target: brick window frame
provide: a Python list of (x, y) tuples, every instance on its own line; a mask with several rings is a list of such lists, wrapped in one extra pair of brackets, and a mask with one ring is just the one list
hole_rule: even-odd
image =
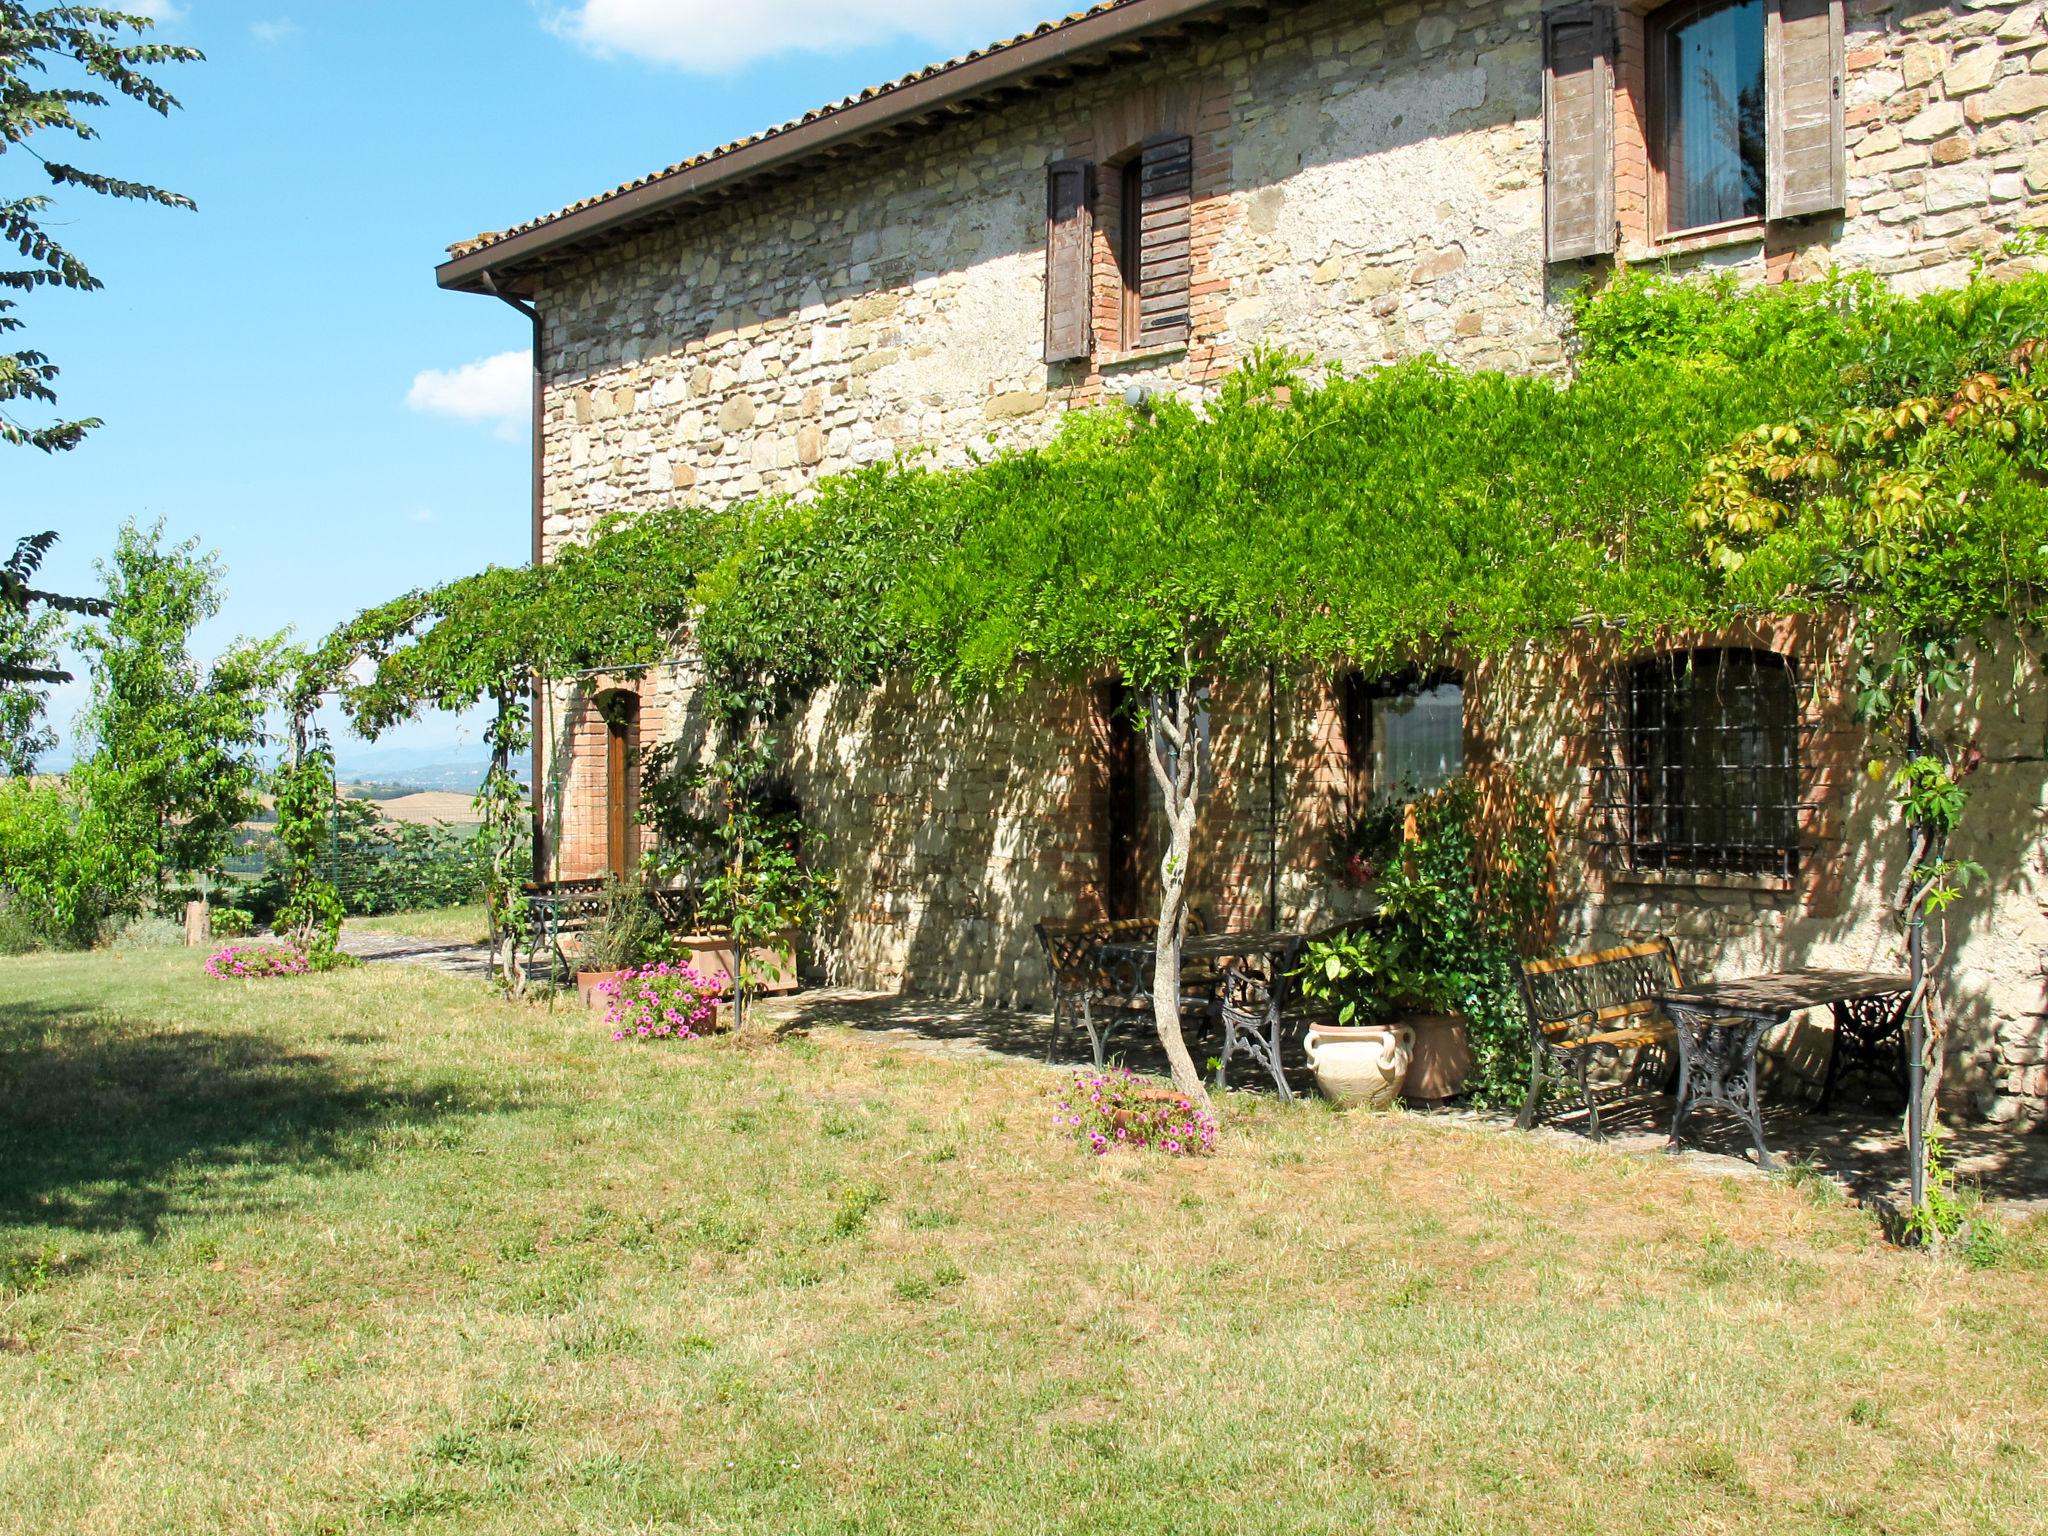
[[(1243, 207), (1232, 195), (1232, 87), (1222, 73), (1189, 73), (1139, 86), (1093, 110), (1066, 142), (1053, 149), (1048, 164), (1085, 161), (1096, 168), (1092, 196), (1091, 322), (1094, 335), (1089, 354), (1050, 362), (1049, 383), (1075, 404), (1122, 390), (1117, 374), (1135, 367), (1171, 364), (1191, 382), (1207, 382), (1225, 375), (1236, 360), (1236, 350), (1225, 338), (1229, 283), (1216, 272), (1215, 257), (1224, 238), (1244, 217)], [(1122, 188), (1117, 169), (1150, 142), (1174, 134), (1192, 140), (1191, 205), (1189, 211), (1189, 301), (1186, 337), (1169, 344), (1127, 351), (1119, 343), (1124, 300), (1114, 238), (1121, 226)]]
[[(1854, 722), (1853, 689), (1847, 681), (1848, 629), (1839, 617), (1817, 616), (1744, 623), (1717, 630), (1674, 632), (1653, 647), (1630, 649), (1586, 637), (1557, 659), (1559, 700), (1581, 720), (1569, 755), (1576, 761), (1580, 787), (1575, 815), (1569, 818), (1591, 891), (1611, 899), (1643, 895), (1645, 886), (1679, 897), (1687, 888), (1737, 887), (1802, 908), (1810, 918), (1838, 915), (1849, 871), (1844, 844), (1844, 809), (1867, 752), (1867, 734)], [(1615, 805), (1602, 792), (1601, 779), (1618, 723), (1609, 716), (1616, 671), (1653, 654), (1705, 649), (1744, 649), (1776, 652), (1797, 669), (1796, 705), (1800, 744), (1798, 795), (1801, 807), (1797, 869), (1791, 876), (1682, 870), (1656, 871), (1631, 868), (1623, 834), (1614, 824)]]

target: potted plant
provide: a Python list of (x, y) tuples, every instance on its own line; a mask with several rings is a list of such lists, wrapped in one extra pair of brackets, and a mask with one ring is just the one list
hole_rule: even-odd
[(809, 834), (794, 800), (773, 774), (771, 748), (763, 735), (750, 732), (708, 763), (692, 762), (674, 742), (651, 753), (643, 781), (642, 818), (660, 834), (655, 866), (663, 873), (693, 883), (697, 899), (695, 930), (674, 940), (675, 951), (702, 971), (722, 971), (732, 976), (736, 1025), (744, 1029), (749, 1002), (757, 994), (794, 991), (798, 984), (798, 944), (802, 933), (826, 913), (838, 891), (831, 873), (811, 867), (804, 857)]
[(587, 1005), (598, 1006), (600, 984), (656, 959), (665, 945), (663, 917), (638, 874), (625, 877), (607, 876), (600, 907), (581, 934), (576, 982), (580, 997)]
[(1413, 1017), (1430, 1015), (1438, 994), (1431, 978), (1412, 964), (1404, 939), (1368, 924), (1338, 930), (1311, 942), (1304, 951), (1299, 980), (1304, 996), (1333, 1010), (1334, 1023), (1316, 1021), (1309, 1026), (1306, 1052), (1320, 1090), (1332, 1101), (1346, 1107), (1389, 1108), (1406, 1089), (1418, 1039)]
[(730, 976), (722, 972), (706, 973), (688, 963), (662, 963), (625, 970), (596, 985), (596, 996), (606, 1010), (605, 1022), (614, 1041), (642, 1040), (683, 1042), (707, 1038), (725, 1030), (732, 985)]

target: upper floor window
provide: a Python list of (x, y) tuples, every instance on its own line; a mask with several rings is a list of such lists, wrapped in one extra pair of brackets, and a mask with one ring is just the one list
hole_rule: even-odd
[(1799, 714), (1794, 671), (1784, 656), (1760, 650), (1711, 648), (1656, 655), (1627, 668), (1619, 701), (1625, 752), (1627, 840), (1633, 866), (1639, 869), (1793, 875), (1798, 867), (1801, 769)]
[(1755, 239), (1760, 224), (1841, 212), (1847, 205), (1844, 0), (1674, 0), (1647, 10), (1603, 0), (1568, 0), (1543, 10), (1543, 138), (1546, 257), (1551, 262), (1602, 256), (1676, 236), (1706, 244)]
[(1048, 200), (1045, 359), (1049, 362), (1079, 361), (1095, 355), (1177, 345), (1188, 340), (1192, 306), (1193, 142), (1186, 135), (1161, 135), (1104, 167), (1082, 159), (1061, 161), (1048, 168)]
[(1664, 197), (1663, 232), (1676, 233), (1763, 218), (1766, 210), (1765, 25), (1764, 0), (1737, 0), (1733, 3), (1671, 6), (1651, 17), (1652, 96)]

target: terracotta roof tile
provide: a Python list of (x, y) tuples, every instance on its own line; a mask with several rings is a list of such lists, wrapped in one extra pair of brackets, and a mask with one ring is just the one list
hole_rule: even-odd
[(694, 170), (745, 149), (860, 104), (886, 96), (982, 58), (1001, 53), (1042, 36), (1068, 28), (1094, 16), (1124, 8), (1137, 0), (1103, 0), (1087, 8), (1038, 25), (1030, 30), (860, 92), (808, 112), (795, 119), (667, 167), (532, 220), (499, 231), (487, 232), (448, 247), (450, 257), (464, 257), (682, 172)]

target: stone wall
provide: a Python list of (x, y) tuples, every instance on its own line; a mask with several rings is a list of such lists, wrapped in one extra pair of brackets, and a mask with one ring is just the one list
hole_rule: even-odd
[[(1136, 383), (1194, 397), (1255, 345), (1283, 346), (1358, 368), (1431, 351), (1464, 366), (1557, 371), (1567, 358), (1563, 293), (1605, 269), (1543, 266), (1540, 9), (1535, 0), (1368, 7), (1330, 0), (968, 118), (923, 138), (620, 240), (547, 271), (540, 286), (547, 388), (544, 541), (551, 550), (611, 512), (800, 492), (817, 476), (916, 452), (953, 465), (994, 445), (1043, 441), (1065, 410)], [(1003, 706), (959, 704), (894, 687), (817, 697), (792, 731), (791, 780), (832, 849), (846, 892), (813, 966), (832, 981), (1042, 1001), (1031, 922), (1101, 905), (1103, 773), (1099, 730), (1084, 689)], [(1847, 93), (1849, 207), (1843, 216), (1659, 245), (1647, 225), (1640, 28), (1624, 23), (1617, 86), (1617, 189), (1626, 256), (1729, 268), (1759, 282), (1839, 266), (1880, 271), (1908, 286), (1959, 281), (2048, 199), (2048, 61), (2039, 3), (1893, 6), (1850, 0)], [(1813, 703), (1824, 750), (1811, 862), (1794, 890), (1639, 886), (1611, 877), (1581, 837), (1565, 872), (1571, 936), (1674, 932), (1695, 967), (1730, 970), (1794, 961), (1882, 962), (1894, 937), (1884, 910), (1898, 845), (1882, 792), (1861, 777), (1840, 697)], [(1107, 160), (1154, 131), (1196, 136), (1195, 327), (1188, 347), (1051, 368), (1041, 361), (1046, 164), (1072, 154)], [(2042, 721), (1984, 721), (1989, 750), (1970, 833), (1994, 876), (1958, 913), (1955, 963), (1959, 1078), (1985, 1114), (2039, 1114), (2048, 1103)], [(1352, 781), (1326, 679), (1224, 690), (1213, 703), (1216, 793), (1202, 832), (1201, 899), (1221, 921), (1302, 920), (1330, 908), (1321, 852)], [(1543, 766), (1568, 831), (1584, 819), (1584, 680), (1597, 669), (1582, 655), (1474, 674), (1472, 753)], [(584, 704), (562, 693), (550, 713), (547, 791), (563, 874), (587, 865), (602, 836)], [(686, 666), (645, 679), (663, 733), (702, 733)], [(1785, 634), (1775, 641), (1839, 662), (1830, 636)]]

